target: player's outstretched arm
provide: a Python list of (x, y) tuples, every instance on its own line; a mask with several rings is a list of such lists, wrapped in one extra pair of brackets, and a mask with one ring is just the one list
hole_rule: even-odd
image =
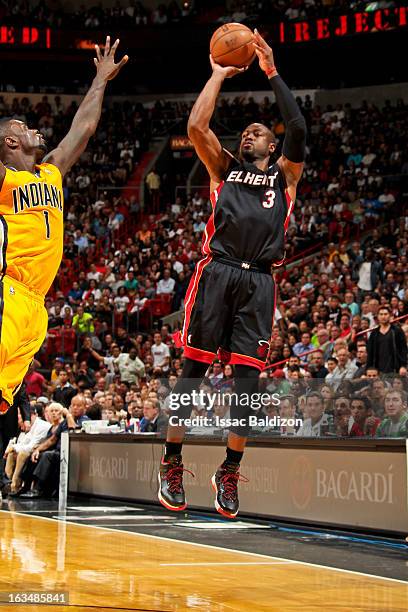
[(110, 37), (107, 36), (103, 55), (98, 45), (95, 45), (96, 55), (95, 62), (97, 73), (73, 120), (70, 130), (67, 135), (61, 142), (58, 147), (49, 153), (44, 160), (57, 166), (63, 175), (68, 171), (79, 158), (86, 148), (89, 140), (96, 130), (101, 115), (102, 103), (105, 90), (108, 81), (116, 77), (120, 70), (128, 62), (128, 55), (124, 56), (119, 63), (115, 63), (115, 53), (119, 43), (118, 39), (110, 48)]
[(216, 101), (223, 82), (225, 78), (229, 78), (245, 70), (245, 68), (227, 67), (222, 67), (214, 62), (210, 55), (210, 60), (213, 72), (196, 101), (191, 112), (188, 123), (188, 135), (194, 146), (197, 154), (206, 167), (212, 183), (211, 189), (221, 182), (222, 178), (230, 163), (231, 158), (223, 148), (216, 135), (210, 128), (210, 121), (215, 109)]
[(260, 67), (268, 77), (272, 88), (276, 97), (276, 101), (285, 124), (285, 137), (283, 145), (282, 154), (278, 161), (285, 175), (290, 197), (294, 200), (296, 193), (296, 186), (302, 175), (305, 155), (306, 131), (306, 122), (293, 95), (278, 73), (275, 64), (272, 50), (255, 28), (254, 37), (254, 47), (259, 60)]

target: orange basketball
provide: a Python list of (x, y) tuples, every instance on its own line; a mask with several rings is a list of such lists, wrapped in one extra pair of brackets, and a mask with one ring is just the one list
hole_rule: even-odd
[(222, 66), (233, 66), (242, 68), (249, 65), (253, 60), (255, 56), (255, 51), (252, 40), (253, 32), (246, 26), (239, 23), (229, 23), (223, 25), (216, 30), (213, 35), (210, 42), (210, 52), (215, 62)]

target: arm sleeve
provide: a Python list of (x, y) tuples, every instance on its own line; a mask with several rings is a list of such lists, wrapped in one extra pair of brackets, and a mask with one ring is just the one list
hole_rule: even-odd
[(292, 93), (279, 75), (275, 75), (270, 80), (271, 86), (276, 98), (276, 101), (283, 118), (286, 129), (282, 152), (285, 157), (290, 161), (296, 163), (300, 163), (304, 161), (305, 157), (306, 135), (306, 122)]
[(23, 385), (18, 393), (18, 403), (23, 421), (30, 421), (30, 404), (27, 396), (25, 384), (23, 384)]

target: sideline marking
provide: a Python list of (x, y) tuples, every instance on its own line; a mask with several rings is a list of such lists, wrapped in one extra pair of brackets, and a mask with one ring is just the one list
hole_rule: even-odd
[(17, 514), (35, 519), (50, 521), (57, 523), (65, 523), (68, 525), (76, 525), (76, 526), (107, 531), (114, 533), (122, 533), (139, 537), (160, 540), (168, 543), (176, 542), (188, 546), (194, 546), (208, 549), (220, 550), (224, 552), (231, 552), (239, 554), (283, 561), (292, 561), (292, 563), (321, 569), (329, 571), (335, 571), (359, 576), (363, 576), (368, 578), (398, 583), (408, 587), (408, 581), (371, 574), (330, 566), (326, 566), (309, 562), (293, 560), (279, 557), (271, 556), (259, 553), (249, 552), (214, 545), (192, 542), (161, 536), (139, 533), (95, 525), (88, 525), (72, 522), (60, 521), (49, 517), (35, 516), (21, 512), (13, 512), (6, 510), (0, 509), (0, 512), (7, 514)]

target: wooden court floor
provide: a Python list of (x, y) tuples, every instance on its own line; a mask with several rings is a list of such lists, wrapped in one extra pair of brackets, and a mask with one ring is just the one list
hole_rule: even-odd
[(69, 591), (69, 606), (11, 605), (0, 606), (0, 611), (21, 612), (52, 611), (145, 610), (171, 612), (193, 610), (199, 612), (261, 612), (265, 611), (288, 612), (300, 610), (307, 612), (330, 609), (341, 611), (408, 611), (408, 585), (398, 581), (304, 564), (287, 560), (176, 541), (169, 539), (79, 525), (8, 512), (0, 511), (0, 591)]

